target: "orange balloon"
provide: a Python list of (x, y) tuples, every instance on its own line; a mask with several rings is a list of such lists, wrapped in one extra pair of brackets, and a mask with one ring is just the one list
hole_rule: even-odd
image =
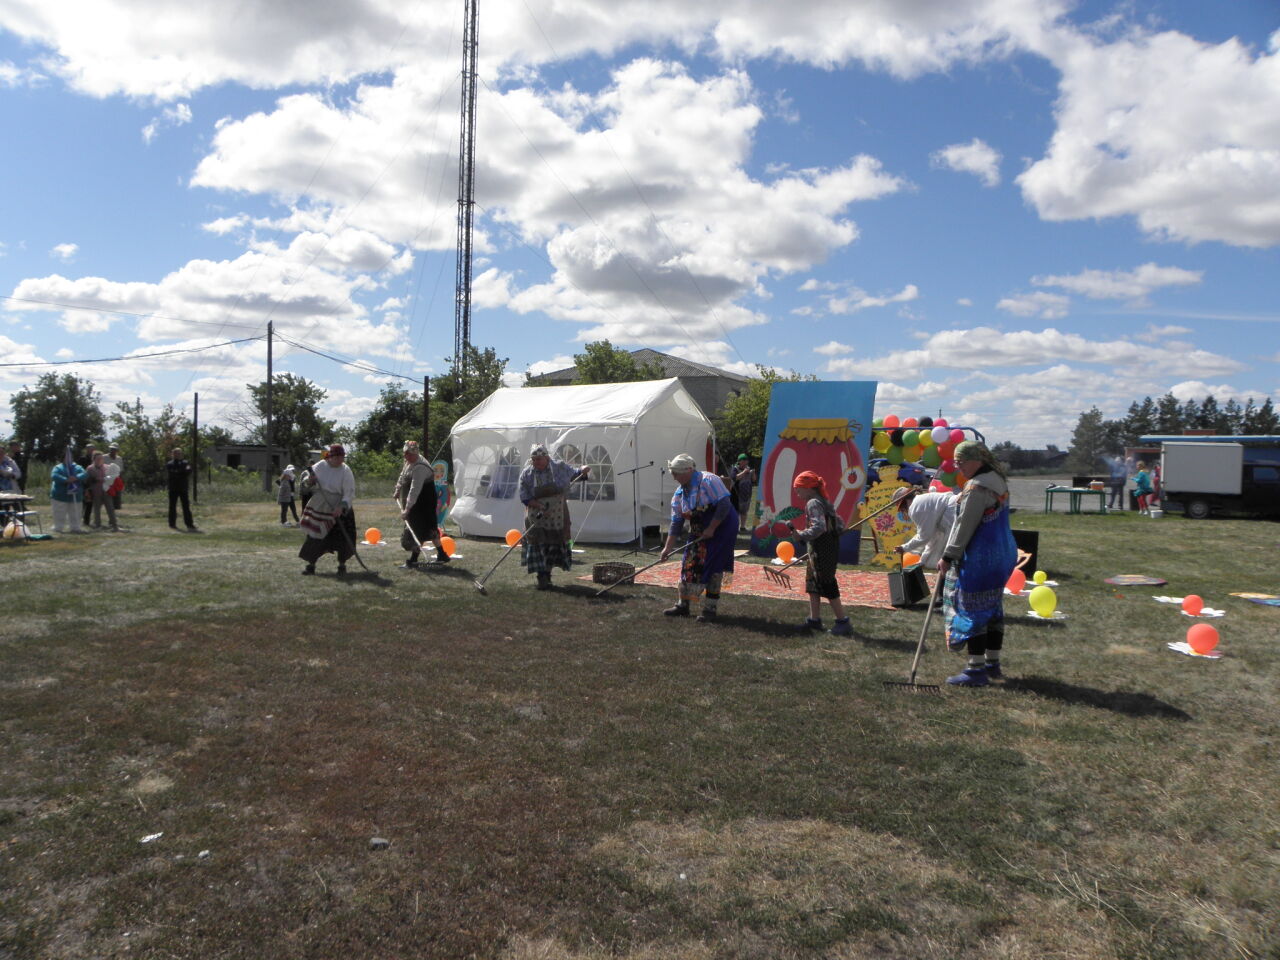
[(522, 536), (521, 531), (513, 528), (507, 531), (505, 535), (505, 541), (508, 546), (511, 547), (515, 546), (520, 540)]
[(1204, 608), (1204, 601), (1199, 595), (1186, 595), (1182, 601), (1182, 608), (1185, 613), (1192, 616), (1198, 616)]
[(795, 546), (789, 541), (780, 541), (776, 548), (776, 556), (784, 563), (790, 563), (795, 557)]
[(1021, 592), (1025, 586), (1026, 582), (1026, 574), (1020, 569), (1015, 569), (1010, 576), (1006, 585), (1007, 589), (1012, 593), (1017, 594)]
[(367, 528), (365, 535), (365, 540), (371, 544), (377, 544), (381, 539), (381, 534), (379, 529), (375, 528)]
[(452, 557), (456, 550), (456, 543), (453, 538), (446, 535), (441, 537), (441, 546), (446, 556)]
[(903, 567), (912, 566), (921, 562), (921, 555), (913, 553), (904, 553), (902, 559)]
[(1202, 655), (1207, 654), (1215, 648), (1219, 641), (1219, 635), (1216, 629), (1207, 623), (1196, 623), (1189, 628), (1187, 634), (1187, 642), (1194, 652)]

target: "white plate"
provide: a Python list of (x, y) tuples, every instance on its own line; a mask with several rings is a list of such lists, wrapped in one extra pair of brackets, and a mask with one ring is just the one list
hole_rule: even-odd
[(1184, 641), (1166, 643), (1167, 647), (1174, 651), (1194, 658), (1203, 659), (1220, 659), (1223, 655), (1216, 649), (1215, 649), (1206, 654), (1198, 654)]
[(1191, 614), (1184, 610), (1180, 612), (1185, 616), (1196, 618), (1215, 618), (1225, 616), (1225, 611), (1205, 607), (1197, 614)]
[(1029, 610), (1025, 615), (1031, 619), (1044, 621), (1053, 620), (1063, 620), (1067, 619), (1067, 615), (1059, 610), (1055, 610), (1050, 616), (1046, 617), (1042, 616), (1034, 610)]

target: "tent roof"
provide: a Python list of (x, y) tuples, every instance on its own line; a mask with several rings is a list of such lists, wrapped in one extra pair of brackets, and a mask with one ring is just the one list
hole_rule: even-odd
[[(575, 386), (500, 388), (455, 423), (451, 433), (455, 434), (467, 429), (499, 428), (503, 429), (548, 426), (607, 425), (628, 425), (636, 423), (647, 413), (672, 396), (687, 393), (676, 378), (663, 380)], [(690, 397), (687, 404), (681, 405), (691, 419), (707, 421)]]

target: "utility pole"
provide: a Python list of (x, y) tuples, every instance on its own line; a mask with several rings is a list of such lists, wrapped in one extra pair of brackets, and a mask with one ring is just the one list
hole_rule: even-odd
[(198, 504), (198, 469), (199, 461), (198, 428), (199, 395), (197, 391), (194, 395), (192, 426), (191, 447), (192, 451), (191, 462), (193, 466), (192, 475), (192, 501)]
[(267, 330), (267, 370), (266, 393), (266, 422), (265, 433), (266, 455), (266, 469), (263, 474), (263, 486), (264, 492), (269, 492), (271, 488), (271, 482), (273, 471), (272, 459), (273, 447), (273, 323), (269, 320)]
[(423, 385), (422, 422), (422, 444), (421, 449), (424, 455), (430, 449), (429, 438), (429, 377), (423, 376)]
[(456, 386), (460, 392), (466, 378), (467, 354), (471, 341), (472, 236), (474, 213), (475, 137), (478, 0), (464, 0), (463, 64), (461, 78), (461, 113), (459, 155), (455, 313), (454, 365)]

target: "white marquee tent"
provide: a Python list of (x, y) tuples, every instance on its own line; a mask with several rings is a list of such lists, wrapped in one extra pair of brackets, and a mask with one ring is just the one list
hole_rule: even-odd
[(497, 390), (453, 425), (452, 434), (456, 501), (449, 515), (466, 535), (502, 537), (508, 529), (524, 527), (524, 509), (518, 497), (518, 479), (534, 443), (544, 443), (553, 457), (591, 466), (591, 481), (573, 484), (569, 495), (574, 538), (585, 541), (621, 543), (636, 539), (644, 526), (666, 526), (674, 483), (665, 465), (676, 454), (689, 453), (704, 465), (712, 460), (712, 426), (677, 378), (629, 383)]

